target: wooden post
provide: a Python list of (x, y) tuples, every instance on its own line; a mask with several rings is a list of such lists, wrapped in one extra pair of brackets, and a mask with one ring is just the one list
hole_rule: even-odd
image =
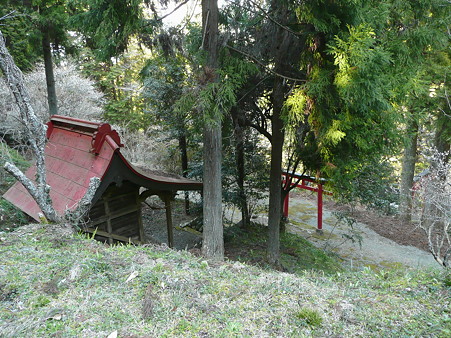
[(166, 196), (164, 199), (166, 212), (167, 229), (168, 237), (168, 246), (171, 248), (173, 248), (173, 230), (172, 213), (171, 202), (170, 197)]
[(318, 193), (317, 199), (318, 203), (317, 204), (318, 219), (317, 220), (317, 231), (322, 232), (322, 216), (323, 202), (322, 198), (323, 192), (323, 185), (320, 183), (318, 183), (318, 190), (317, 195)]
[(286, 195), (286, 196), (284, 200), (283, 212), (283, 216), (287, 219), (288, 219), (289, 203), (289, 191)]
[(138, 195), (136, 199), (136, 201), (138, 209), (137, 211), (138, 215), (138, 221), (139, 235), (139, 239), (141, 243), (144, 243), (144, 239), (145, 239), (143, 223), (142, 216), (142, 209), (141, 202)]
[(111, 246), (113, 243), (113, 238), (111, 237), (112, 233), (112, 229), (111, 220), (108, 200), (105, 200), (104, 203), (105, 210), (105, 214), (107, 217), (107, 232), (109, 236), (108, 237), (108, 242)]

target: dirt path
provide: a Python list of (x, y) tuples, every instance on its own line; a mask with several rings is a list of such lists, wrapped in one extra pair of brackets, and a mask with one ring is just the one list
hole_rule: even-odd
[[(323, 234), (318, 234), (316, 230), (317, 222), (316, 196), (308, 193), (291, 193), (290, 200), (288, 231), (302, 236), (318, 247), (335, 253), (347, 266), (359, 268), (364, 266), (375, 267), (391, 267), (403, 265), (408, 267), (433, 268), (439, 268), (431, 254), (425, 251), (426, 245), (422, 233), (399, 223), (395, 218), (387, 216), (382, 216), (362, 210), (357, 215), (359, 222), (350, 227), (345, 222), (337, 220), (336, 211), (340, 209), (331, 201), (326, 200), (323, 212)], [(167, 243), (167, 237), (164, 209), (152, 210), (144, 207), (144, 218), (146, 234), (150, 240), (159, 243)], [(189, 249), (201, 246), (201, 237), (181, 230), (174, 229), (174, 243), (176, 249)], [(183, 204), (179, 202), (174, 211), (174, 225), (176, 226), (187, 222), (191, 218), (184, 216)], [(229, 209), (224, 212), (232, 225), (240, 221), (240, 213)], [(261, 212), (254, 221), (267, 225), (267, 212)], [(268, 201), (261, 201), (262, 205)]]
[[(319, 235), (316, 230), (317, 222), (317, 212), (315, 200), (300, 194), (290, 197), (289, 220), (288, 231), (302, 235), (316, 246), (334, 252), (348, 265), (354, 267), (369, 266), (390, 267), (403, 265), (418, 268), (440, 268), (430, 253), (410, 245), (402, 245), (392, 240), (382, 236), (365, 224), (358, 222), (351, 227), (343, 221), (339, 222), (334, 212), (326, 206), (323, 211), (323, 233)], [(393, 219), (389, 217), (382, 217), (376, 221), (384, 230), (397, 227)], [(414, 242), (418, 234), (413, 232), (405, 235), (413, 236)], [(404, 242), (409, 241), (404, 238)], [(423, 245), (419, 243), (419, 248)]]

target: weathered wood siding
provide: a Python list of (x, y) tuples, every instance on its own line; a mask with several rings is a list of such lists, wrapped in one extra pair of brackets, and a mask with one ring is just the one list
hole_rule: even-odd
[[(113, 184), (109, 186), (104, 194), (92, 207), (89, 216), (88, 227), (92, 229), (97, 229), (97, 233), (103, 233), (112, 234), (135, 240), (143, 240), (140, 236), (140, 210), (141, 206), (138, 199), (139, 195), (139, 187), (129, 182), (125, 182), (119, 187)], [(109, 242), (112, 243), (114, 239), (113, 237), (108, 237)]]

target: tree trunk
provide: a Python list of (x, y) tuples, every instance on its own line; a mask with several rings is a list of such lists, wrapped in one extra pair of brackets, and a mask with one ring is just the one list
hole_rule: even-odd
[[(187, 177), (188, 171), (188, 162), (187, 145), (187, 141), (185, 133), (182, 133), (179, 137), (179, 147), (181, 158), (182, 173), (183, 177)], [(185, 190), (185, 211), (186, 215), (190, 215), (190, 209), (189, 192)]]
[(247, 202), (247, 198), (244, 187), (245, 177), (245, 163), (244, 140), (244, 127), (245, 121), (243, 121), (243, 118), (237, 107), (232, 108), (232, 117), (234, 128), (235, 150), (235, 160), (237, 172), (238, 195), (242, 218), (241, 228), (248, 228), (250, 223), (250, 218), (248, 206)]
[(282, 201), (281, 198), (281, 186), (282, 164), (282, 153), (284, 140), (283, 123), (280, 116), (283, 104), (283, 79), (278, 77), (275, 80), (273, 96), (272, 134), (271, 153), (270, 181), (269, 188), (269, 202), (268, 225), (268, 259), (270, 264), (277, 266), (280, 262), (280, 232), (281, 210)]
[(49, 109), (49, 116), (56, 115), (58, 111), (57, 106), (57, 100), (53, 68), (52, 55), (49, 33), (47, 28), (42, 29), (42, 43), (44, 62), (47, 90), (47, 98)]
[(222, 198), (221, 175), (221, 130), (220, 126), (212, 126), (208, 125), (204, 127), (204, 162), (203, 215), (204, 222), (203, 229), (203, 241), (202, 252), (206, 257), (219, 260), (223, 260), (224, 256), (223, 233), (222, 214)]
[(409, 222), (411, 221), (412, 213), (412, 191), (415, 167), (417, 156), (418, 130), (419, 131), (418, 121), (414, 117), (410, 117), (407, 127), (407, 140), (403, 155), (402, 164), (400, 195), (400, 213), (403, 220)]
[[(204, 256), (211, 259), (220, 260), (224, 260), (223, 224), (222, 223), (222, 197), (221, 174), (221, 162), (222, 158), (221, 153), (222, 148), (221, 129), (221, 116), (213, 116), (212, 121), (209, 118), (204, 127), (204, 151), (203, 210), (203, 239), (202, 252)], [(209, 75), (213, 82), (217, 80), (216, 70), (217, 66), (218, 44), (218, 13), (217, 0), (202, 0), (203, 49), (208, 53), (208, 61), (204, 72)]]
[[(271, 97), (273, 110), (271, 122), (272, 126), (271, 153), (271, 160), (269, 194), (268, 231), (268, 263), (278, 266), (280, 263), (280, 228), (282, 205), (281, 195), (282, 184), (281, 180), (282, 170), (282, 161), (284, 138), (284, 126), (281, 117), (283, 107), (285, 99), (285, 81), (282, 77), (276, 76), (274, 80), (273, 92)], [(278, 26), (275, 38), (274, 53), (274, 69), (276, 73), (281, 74), (285, 71), (286, 53), (290, 43), (289, 33), (283, 27)], [(275, 15), (281, 25), (286, 26), (288, 22), (289, 13), (288, 8), (286, 3), (273, 0), (272, 5)]]
[(289, 190), (286, 190), (282, 188), (281, 191), (281, 201), (280, 199), (281, 205), (281, 216), (279, 229), (280, 233), (285, 233), (286, 231), (286, 227), (288, 219), (288, 217), (285, 217), (283, 214), (283, 208), (285, 199), (289, 193)]

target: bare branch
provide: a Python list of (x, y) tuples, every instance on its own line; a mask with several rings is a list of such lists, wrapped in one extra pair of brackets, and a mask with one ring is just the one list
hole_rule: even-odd
[(263, 135), (271, 142), (272, 138), (272, 135), (264, 128), (259, 125), (253, 123), (248, 120), (246, 120), (246, 125), (251, 127), (258, 131), (259, 132)]
[(266, 71), (274, 75), (282, 78), (287, 80), (299, 82), (306, 82), (306, 80), (304, 79), (300, 79), (287, 76), (281, 74), (271, 69), (266, 65), (255, 57), (243, 51), (237, 49), (229, 45), (226, 45), (226, 47), (236, 52), (241, 54), (260, 65)]
[(167, 17), (171, 15), (181, 7), (185, 5), (190, 0), (186, 0), (182, 2), (170, 12), (157, 19), (157, 21), (161, 21)]
[[(27, 139), (31, 146), (33, 152), (36, 157), (36, 186), (30, 181), (25, 186), (26, 179), (19, 180), (29, 192), (35, 200), (48, 220), (52, 222), (58, 221), (58, 217), (52, 205), (50, 194), (50, 188), (47, 184), (46, 176), (45, 159), (46, 132), (47, 126), (40, 121), (36, 115), (30, 103), (30, 98), (27, 90), (24, 84), (23, 74), (15, 64), (13, 59), (6, 47), (2, 33), (0, 30), (0, 69), (2, 70), (4, 79), (12, 92), (19, 108), (21, 120), (24, 122)], [(22, 176), (16, 171), (16, 178)], [(6, 166), (10, 169), (14, 170), (13, 166)]]
[(0, 18), (0, 21), (6, 19), (12, 18), (16, 16), (10, 16), (16, 12), (16, 10), (14, 10), (9, 13)]
[(451, 210), (449, 206), (451, 205), (451, 192), (449, 184), (447, 182), (451, 173), (451, 165), (447, 160), (447, 154), (436, 152), (430, 160), (432, 164), (429, 175), (423, 177), (414, 193), (413, 200), (413, 208), (417, 211), (418, 219), (418, 227), (423, 230), (427, 237), (429, 250), (435, 259), (441, 266), (446, 267), (450, 266), (451, 244), (450, 232), (451, 230)]
[(64, 218), (68, 221), (75, 225), (79, 224), (81, 220), (83, 220), (88, 212), (90, 208), (93, 198), (101, 182), (100, 178), (96, 177), (92, 177), (89, 184), (88, 188), (85, 194), (78, 203), (76, 209), (72, 211), (68, 210), (65, 214)]
[(297, 37), (301, 36), (300, 35), (299, 33), (294, 31), (285, 25), (284, 25), (279, 22), (266, 11), (257, 3), (255, 1), (249, 0), (248, 0), (252, 5), (256, 7), (259, 11), (253, 11), (248, 8), (243, 6), (239, 4), (237, 4), (238, 6), (247, 10), (249, 10), (253, 13), (261, 16), (266, 18), (272, 22), (276, 25)]
[[(14, 177), (24, 186), (41, 209), (44, 214), (46, 218), (52, 221), (57, 221), (58, 217), (54, 209), (47, 199), (48, 194), (42, 194), (33, 183), (30, 179), (25, 176), (15, 165), (8, 162), (5, 162), (4, 169)], [(50, 191), (50, 187), (46, 185), (45, 189), (48, 193)]]

